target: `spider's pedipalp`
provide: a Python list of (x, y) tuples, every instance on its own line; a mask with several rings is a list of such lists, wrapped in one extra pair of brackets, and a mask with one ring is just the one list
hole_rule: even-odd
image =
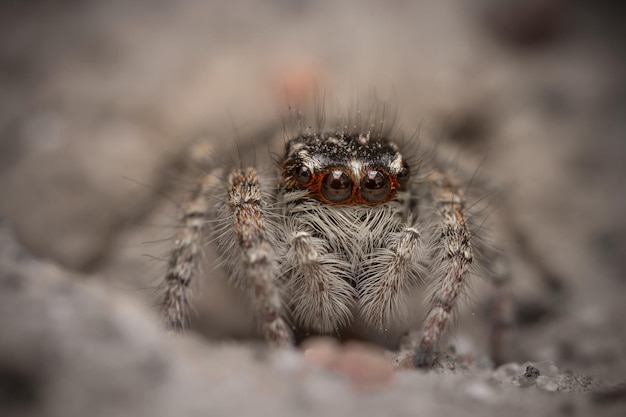
[(360, 311), (363, 316), (377, 331), (382, 332), (400, 325), (404, 325), (408, 320), (407, 301), (407, 295), (412, 294), (412, 290), (423, 280), (425, 269), (420, 262), (425, 254), (420, 233), (416, 227), (409, 226), (398, 232), (390, 234), (386, 247), (374, 250), (365, 260), (363, 269), (364, 273), (359, 288)]
[(292, 294), (293, 298), (290, 303), (295, 320), (310, 329), (324, 333), (336, 333), (340, 328), (349, 324), (352, 319), (356, 295), (350, 281), (352, 280), (350, 264), (338, 257), (335, 253), (329, 252), (328, 244), (319, 238), (313, 237), (310, 232), (298, 231), (291, 234), (286, 255), (291, 265), (289, 272), (290, 276), (287, 293)]

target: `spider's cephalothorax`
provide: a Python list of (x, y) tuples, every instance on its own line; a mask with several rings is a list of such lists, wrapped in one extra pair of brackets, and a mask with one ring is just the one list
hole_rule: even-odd
[(286, 144), (286, 151), (272, 184), (261, 184), (255, 169), (217, 170), (199, 180), (197, 189), (185, 210), (169, 264), (164, 302), (165, 317), (170, 328), (181, 329), (185, 326), (189, 284), (196, 272), (198, 254), (205, 241), (205, 229), (217, 247), (222, 263), (235, 285), (247, 291), (257, 312), (262, 332), (267, 339), (278, 344), (292, 343), (294, 329), (333, 335), (355, 327), (382, 334), (394, 330), (408, 330), (413, 305), (425, 301), (428, 310), (417, 347), (416, 365), (431, 364), (433, 351), (448, 323), (473, 259), (469, 227), (464, 213), (465, 203), (463, 192), (452, 180), (435, 168), (407, 163), (399, 146), (385, 135), (357, 131), (348, 133), (302, 132)]
[(328, 134), (303, 135), (288, 142), (285, 159), (282, 165), (284, 192), (289, 193), (296, 190), (308, 190), (307, 196), (332, 205), (378, 205), (386, 202), (395, 197), (398, 191), (405, 191), (409, 178), (409, 170), (397, 146), (381, 136), (373, 137), (369, 134)]

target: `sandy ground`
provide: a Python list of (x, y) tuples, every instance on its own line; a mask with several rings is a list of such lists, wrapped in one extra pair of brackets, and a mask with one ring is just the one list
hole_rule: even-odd
[[(0, 4), (0, 403), (1, 415), (134, 415), (415, 415), (623, 415), (626, 408), (626, 308), (623, 302), (626, 279), (625, 175), (626, 139), (626, 58), (618, 43), (624, 36), (617, 9), (592, 7), (565, 0), (507, 1), (338, 2), (324, 1), (216, 2), (114, 1), (89, 4), (70, 0), (56, 3), (11, 1)], [(508, 334), (507, 365), (492, 369), (485, 352), (487, 283), (476, 282), (473, 302), (463, 307), (449, 341), (470, 363), (458, 363), (430, 372), (403, 369), (390, 374), (377, 351), (321, 346), (332, 351), (332, 365), (293, 351), (272, 352), (249, 339), (255, 330), (244, 302), (224, 287), (219, 271), (211, 272), (200, 286), (193, 333), (179, 339), (162, 333), (154, 302), (163, 266), (157, 259), (166, 253), (179, 202), (192, 183), (176, 164), (187, 145), (197, 139), (209, 140), (221, 161), (255, 157), (261, 164), (269, 155), (265, 136), (279, 127), (286, 107), (285, 94), (306, 101), (311, 78), (337, 102), (350, 102), (373, 91), (396, 105), (399, 124), (411, 134), (419, 125), (421, 137), (437, 140), (459, 170), (477, 170), (495, 187), (492, 233), (510, 259), (511, 281), (507, 288), (515, 299), (516, 323)], [(369, 376), (354, 369), (374, 369)], [(280, 152), (272, 141), (269, 150)]]

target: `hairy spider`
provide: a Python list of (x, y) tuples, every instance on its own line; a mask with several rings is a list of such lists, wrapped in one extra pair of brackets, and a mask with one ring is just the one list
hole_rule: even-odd
[(274, 176), (264, 183), (254, 168), (216, 169), (198, 179), (197, 188), (183, 210), (180, 230), (175, 240), (166, 277), (163, 313), (170, 329), (180, 330), (186, 327), (190, 283), (195, 278), (200, 251), (207, 242), (215, 243), (221, 262), (233, 284), (247, 293), (252, 302), (263, 336), (274, 345), (294, 344), (295, 332), (338, 335), (356, 328), (378, 334), (411, 330), (413, 305), (426, 302), (426, 313), (416, 347), (415, 362), (416, 366), (431, 366), (434, 354), (467, 282), (470, 268), (475, 262), (476, 231), (469, 219), (464, 189), (437, 167), (436, 158), (419, 157), (411, 159), (404, 153), (410, 144), (395, 142), (393, 129), (362, 128), (363, 124), (352, 129), (337, 129), (333, 131), (301, 129), (286, 142), (284, 155)]

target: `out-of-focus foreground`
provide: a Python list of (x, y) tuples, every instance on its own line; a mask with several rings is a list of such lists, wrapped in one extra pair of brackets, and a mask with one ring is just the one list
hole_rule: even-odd
[[(626, 307), (622, 299), (626, 284), (626, 187), (626, 71), (620, 10), (567, 0), (395, 1), (329, 1), (275, 0), (267, 2), (137, 1), (67, 2), (5, 1), (0, 8), (0, 415), (23, 415), (277, 415), (356, 414), (497, 415), (623, 413), (626, 391), (618, 386), (626, 372)], [(309, 366), (294, 352), (267, 353), (246, 343), (217, 345), (192, 334), (180, 340), (163, 335), (152, 302), (164, 265), (141, 255), (164, 256), (168, 243), (144, 243), (170, 236), (177, 211), (169, 198), (180, 201), (190, 184), (175, 166), (182, 150), (196, 138), (213, 139), (215, 155), (233, 148), (235, 130), (244, 150), (255, 134), (278, 124), (286, 106), (285, 89), (294, 100), (307, 100), (310, 79), (345, 102), (374, 91), (398, 105), (398, 122), (410, 133), (421, 125), (420, 136), (436, 139), (442, 148), (458, 149), (449, 159), (463, 169), (478, 170), (496, 186), (494, 213), (504, 228), (492, 230), (510, 255), (511, 290), (517, 302), (516, 325), (511, 331), (507, 359), (518, 363), (537, 362), (544, 382), (520, 383), (524, 368), (513, 364), (495, 371), (476, 366), (443, 374), (399, 371), (391, 385), (366, 396), (335, 373)], [(245, 338), (252, 329), (249, 313), (236, 297), (227, 304), (218, 271), (209, 273), (196, 302), (196, 331), (207, 336)], [(464, 308), (451, 341), (477, 361), (483, 355), (485, 283), (476, 283), (476, 303)], [(268, 154), (264, 143), (253, 150), (260, 161)]]

